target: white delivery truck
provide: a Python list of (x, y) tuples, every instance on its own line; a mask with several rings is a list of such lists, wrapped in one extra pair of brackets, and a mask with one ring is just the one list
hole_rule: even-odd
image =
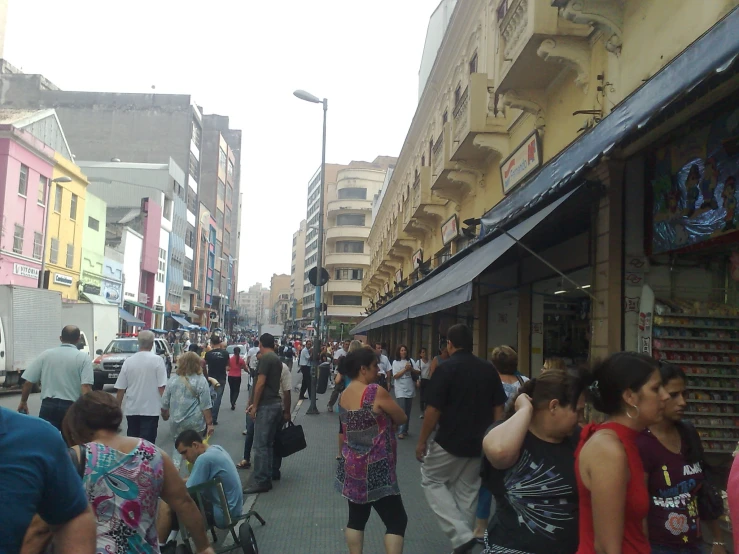
[(62, 307), (62, 317), (63, 325), (76, 325), (80, 330), (83, 337), (82, 350), (95, 358), (98, 350), (104, 350), (108, 344), (117, 337), (119, 319), (118, 306), (111, 304), (87, 303), (64, 303)]
[(59, 339), (62, 327), (62, 309), (61, 292), (11, 285), (0, 285), (0, 385), (10, 387), (18, 384), (22, 373), (33, 359), (45, 350), (59, 345)]
[(282, 341), (281, 340), (283, 335), (283, 329), (284, 329), (282, 324), (262, 324), (260, 335), (267, 333), (271, 334), (275, 338), (278, 343)]

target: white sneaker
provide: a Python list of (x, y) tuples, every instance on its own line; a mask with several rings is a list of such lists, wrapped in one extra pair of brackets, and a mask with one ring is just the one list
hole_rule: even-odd
[(424, 414), (420, 414), (419, 417), (419, 419), (424, 419)]

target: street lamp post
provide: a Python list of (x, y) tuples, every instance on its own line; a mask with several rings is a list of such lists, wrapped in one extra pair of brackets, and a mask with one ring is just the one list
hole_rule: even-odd
[(38, 282), (38, 288), (44, 288), (44, 279), (46, 267), (47, 236), (50, 210), (51, 189), (53, 184), (60, 183), (68, 183), (73, 181), (69, 176), (62, 176), (55, 179), (50, 180), (48, 188), (46, 192), (46, 199), (45, 214), (42, 232), (42, 242), (41, 265)]
[(323, 238), (323, 202), (325, 187), (326, 130), (326, 122), (328, 101), (325, 97), (323, 100), (303, 90), (297, 90), (293, 94), (298, 98), (308, 102), (323, 104), (322, 158), (321, 162), (318, 219), (318, 233), (316, 277), (317, 281), (315, 289), (314, 324), (316, 331), (312, 361), (310, 395), (311, 404), (306, 414), (318, 414), (317, 399), (317, 388), (318, 370), (320, 363), (320, 356), (322, 340), (321, 325), (321, 289)]

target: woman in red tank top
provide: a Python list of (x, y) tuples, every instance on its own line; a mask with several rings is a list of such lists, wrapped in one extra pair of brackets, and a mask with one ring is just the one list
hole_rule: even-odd
[(624, 352), (614, 354), (596, 366), (592, 374), (593, 381), (588, 390), (594, 408), (608, 416), (608, 422), (601, 424), (590, 424), (584, 428), (576, 454), (575, 469), (579, 495), (579, 543), (578, 554), (649, 554), (651, 550), (645, 529), (645, 522), (649, 509), (649, 500), (642, 461), (636, 443), (640, 432), (661, 419), (665, 401), (669, 398), (662, 384), (658, 362), (650, 357), (642, 354)]

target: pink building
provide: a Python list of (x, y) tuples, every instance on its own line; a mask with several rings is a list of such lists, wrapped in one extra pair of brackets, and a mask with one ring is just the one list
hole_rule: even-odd
[(0, 221), (2, 225), (2, 233), (0, 237), (0, 284), (12, 284), (37, 288), (43, 253), (43, 236), (49, 185), (52, 174), (54, 150), (27, 132), (8, 123), (0, 123)]

